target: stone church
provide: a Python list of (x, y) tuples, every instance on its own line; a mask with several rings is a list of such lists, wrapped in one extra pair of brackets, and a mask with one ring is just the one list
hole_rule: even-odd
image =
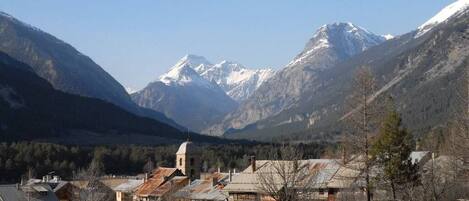
[(201, 153), (197, 146), (192, 142), (189, 140), (187, 141), (182, 143), (176, 153), (176, 168), (180, 170), (185, 175), (192, 180), (200, 178), (201, 157)]

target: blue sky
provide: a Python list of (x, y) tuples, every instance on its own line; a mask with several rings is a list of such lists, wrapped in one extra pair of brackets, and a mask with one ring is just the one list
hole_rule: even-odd
[(214, 63), (225, 59), (239, 62), (251, 68), (268, 67), (281, 68), (291, 60), (302, 48), (317, 28), (324, 24), (344, 21), (351, 22), (378, 34), (389, 34), (397, 35), (413, 30), (454, 0), (286, 0), (282, 1), (278, 0), (169, 0), (165, 1), (149, 0), (85, 0), (75, 1), (53, 0), (0, 0), (0, 9), (69, 43), (94, 60), (125, 86), (135, 89), (141, 88), (167, 70), (181, 57), (188, 53), (204, 56)]

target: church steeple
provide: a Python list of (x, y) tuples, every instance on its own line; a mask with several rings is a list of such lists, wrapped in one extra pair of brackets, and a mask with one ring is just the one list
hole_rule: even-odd
[(198, 149), (194, 143), (190, 141), (190, 137), (188, 132), (188, 140), (182, 143), (176, 153), (176, 168), (180, 169), (181, 171), (182, 172), (192, 180), (196, 179), (200, 177), (200, 153)]

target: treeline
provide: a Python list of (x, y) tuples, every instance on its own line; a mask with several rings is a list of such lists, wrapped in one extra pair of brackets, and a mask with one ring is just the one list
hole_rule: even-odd
[[(143, 172), (144, 166), (150, 163), (155, 167), (157, 166), (174, 167), (175, 163), (175, 154), (179, 145), (165, 145), (154, 147), (128, 145), (116, 146), (104, 146), (90, 147), (68, 146), (48, 143), (26, 142), (19, 142), (7, 143), (0, 143), (0, 183), (6, 183), (17, 182), (23, 177), (40, 177), (50, 172), (54, 171), (56, 175), (60, 175), (63, 179), (72, 179), (75, 173), (83, 169), (87, 169), (92, 160), (98, 160), (104, 168), (104, 174), (123, 175), (135, 175)], [(274, 149), (278, 149), (279, 145), (262, 144), (252, 145), (224, 144), (226, 145), (199, 145), (201, 149), (201, 157), (204, 162), (203, 168), (207, 170), (220, 168), (223, 170), (234, 169), (243, 170), (248, 164), (248, 160), (251, 155), (255, 155), (259, 159), (265, 159), (269, 158), (268, 154)], [(319, 158), (327, 144), (325, 143), (318, 143), (316, 144), (297, 144), (297, 146), (304, 150), (304, 158)]]

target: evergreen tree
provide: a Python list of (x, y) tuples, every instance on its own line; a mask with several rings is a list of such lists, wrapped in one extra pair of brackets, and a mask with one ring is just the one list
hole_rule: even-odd
[(404, 128), (400, 115), (392, 106), (388, 112), (381, 126), (379, 135), (372, 147), (372, 154), (377, 164), (383, 171), (380, 178), (389, 184), (392, 192), (393, 198), (396, 199), (396, 194), (400, 187), (410, 183), (417, 184), (418, 179), (417, 168), (412, 162), (410, 156), (415, 144), (410, 133)]

